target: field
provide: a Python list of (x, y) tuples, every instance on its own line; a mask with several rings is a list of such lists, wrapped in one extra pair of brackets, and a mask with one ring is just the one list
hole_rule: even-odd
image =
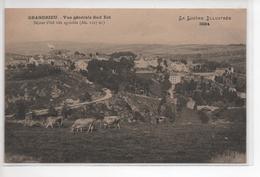
[(245, 124), (240, 123), (220, 124), (185, 124), (175, 125), (164, 123), (156, 125), (145, 123), (136, 123), (130, 124), (123, 121), (121, 130), (115, 129), (104, 129), (96, 128), (93, 133), (71, 133), (70, 130), (71, 121), (66, 121), (64, 128), (47, 129), (39, 127), (24, 127), (20, 124), (6, 123), (5, 142), (5, 162), (30, 162), (53, 163), (191, 163), (224, 162), (233, 162), (232, 159), (225, 160), (230, 153), (233, 160), (238, 155), (242, 155), (242, 159), (234, 162), (245, 162), (246, 144), (246, 129)]

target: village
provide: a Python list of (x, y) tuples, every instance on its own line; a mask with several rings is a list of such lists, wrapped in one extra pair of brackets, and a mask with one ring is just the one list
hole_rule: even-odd
[[(225, 107), (238, 107), (245, 106), (246, 93), (245, 86), (245, 75), (236, 72), (232, 66), (228, 64), (223, 64), (216, 62), (196, 62), (191, 59), (187, 60), (180, 59), (178, 60), (169, 58), (142, 56), (142, 54), (137, 55), (130, 52), (116, 52), (112, 55), (106, 54), (102, 54), (97, 52), (88, 54), (77, 51), (73, 52), (65, 49), (56, 49), (49, 43), (50, 53), (43, 55), (26, 56), (20, 55), (13, 55), (10, 59), (6, 61), (6, 70), (18, 70), (22, 68), (26, 68), (37, 67), (43, 65), (47, 65), (67, 71), (71, 73), (75, 73), (89, 84), (93, 84), (88, 77), (88, 66), (89, 62), (94, 61), (108, 62), (112, 60), (118, 62), (124, 58), (134, 61), (132, 71), (136, 76), (135, 84), (129, 82), (127, 86), (123, 90), (127, 92), (149, 97), (160, 98), (165, 97), (165, 92), (175, 105), (180, 104), (178, 99), (180, 95), (185, 97), (186, 101), (186, 107), (190, 109), (199, 109), (206, 108), (210, 111)], [(20, 99), (29, 99), (28, 89), (25, 89), (25, 93), (16, 97), (7, 98), (7, 104), (9, 99), (9, 101), (14, 102)], [(60, 91), (54, 84), (52, 95), (50, 99), (54, 99), (59, 96)], [(162, 87), (162, 82), (166, 76), (170, 86), (163, 90)], [(79, 103), (79, 98), (75, 100), (67, 98), (66, 102), (75, 102)], [(113, 68), (111, 72), (116, 74), (116, 72)], [(206, 99), (210, 97), (210, 101)], [(45, 93), (38, 93), (43, 95)]]
[[(179, 56), (146, 55), (129, 51), (116, 51), (112, 53), (105, 53), (101, 51), (89, 52), (79, 50), (57, 49), (53, 44), (48, 44), (48, 53), (32, 55), (6, 53), (5, 74), (6, 83), (5, 100), (5, 115), (7, 125), (16, 128), (12, 130), (30, 132), (34, 131), (47, 134), (58, 132), (62, 131), (69, 138), (63, 142), (78, 140), (78, 132), (91, 132), (94, 144), (98, 145), (103, 133), (118, 134), (135, 138), (140, 137), (133, 132), (143, 133), (146, 138), (145, 131), (157, 137), (164, 136), (168, 137), (173, 136), (171, 143), (177, 141), (176, 132), (187, 134), (192, 133), (199, 133), (200, 128), (208, 132), (208, 137), (196, 135), (199, 139), (204, 138), (206, 143), (217, 137), (221, 143), (215, 144), (217, 146), (225, 144), (233, 148), (237, 148), (236, 131), (238, 127), (244, 129), (245, 122), (246, 90), (246, 81), (245, 74), (236, 70), (232, 63), (213, 61), (205, 59), (201, 60)], [(186, 161), (180, 149), (173, 157), (177, 162)], [(78, 122), (83, 118), (93, 119), (93, 124), (88, 122), (89, 127), (80, 127), (83, 122)], [(232, 134), (227, 136), (215, 131), (226, 131), (231, 126)], [(77, 155), (77, 159), (73, 158), (69, 160), (77, 162), (82, 158)], [(64, 159), (52, 159), (51, 161), (56, 162), (64, 161)], [(185, 146), (187, 142), (182, 139), (179, 143)], [(40, 155), (41, 161), (49, 161)], [(244, 141), (244, 136), (240, 136), (241, 142)], [(210, 158), (212, 154), (207, 154), (206, 159)], [(196, 156), (199, 161), (204, 160)], [(187, 132), (188, 128), (193, 131)], [(138, 147), (134, 145), (133, 150)]]

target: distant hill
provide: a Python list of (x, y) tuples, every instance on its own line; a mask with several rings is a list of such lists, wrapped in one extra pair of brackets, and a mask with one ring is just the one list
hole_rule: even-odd
[(137, 54), (141, 54), (144, 56), (156, 56), (179, 57), (186, 56), (189, 58), (196, 56), (198, 56), (194, 58), (201, 58), (215, 56), (238, 56), (245, 57), (246, 50), (246, 46), (242, 44), (218, 45), (204, 45), (200, 44), (178, 45), (154, 44), (120, 44), (98, 43), (85, 43), (62, 41), (48, 41), (44, 42), (31, 42), (11, 44), (6, 45), (6, 53), (12, 53), (29, 55), (36, 54), (43, 54), (48, 53), (50, 44), (57, 49), (67, 49), (73, 51), (79, 51), (87, 53), (91, 53), (96, 52), (109, 54), (114, 52), (123, 51), (131, 51)]

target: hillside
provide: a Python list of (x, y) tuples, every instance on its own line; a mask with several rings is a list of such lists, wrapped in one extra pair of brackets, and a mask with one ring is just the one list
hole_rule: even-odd
[[(27, 99), (26, 103), (29, 109), (41, 109), (48, 108), (52, 104), (56, 106), (63, 104), (61, 103), (67, 99), (73, 101), (80, 102), (85, 99), (85, 94), (88, 93), (90, 94), (92, 99), (94, 99), (101, 96), (102, 92), (94, 86), (87, 84), (84, 80), (80, 81), (74, 76), (70, 74), (63, 71), (58, 72), (54, 74), (49, 73), (46, 75), (43, 74), (36, 78), (36, 71), (24, 72), (28, 75), (23, 74), (21, 70), (19, 73), (12, 71), (7, 71), (6, 74), (5, 92), (6, 108), (6, 114), (11, 113), (15, 110), (15, 102), (23, 97)], [(27, 80), (27, 75), (35, 76)]]

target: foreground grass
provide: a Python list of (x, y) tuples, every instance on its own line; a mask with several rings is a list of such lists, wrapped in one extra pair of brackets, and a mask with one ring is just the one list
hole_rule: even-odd
[(233, 151), (225, 151), (224, 153), (216, 156), (210, 160), (210, 162), (215, 163), (246, 163), (246, 154), (242, 153), (240, 153)]
[[(63, 128), (48, 129), (37, 127), (24, 127), (18, 124), (6, 123), (5, 142), (5, 162), (31, 162), (54, 163), (203, 163), (212, 162), (212, 159), (220, 154), (222, 154), (228, 150), (240, 153), (245, 154), (246, 150), (246, 136), (245, 125), (238, 123), (225, 126), (197, 125), (179, 125), (173, 126), (170, 124), (153, 125), (141, 123), (133, 124), (123, 123), (121, 129), (96, 129), (92, 134), (82, 133), (78, 133), (74, 134), (69, 131), (70, 122)], [(225, 161), (218, 160), (219, 163), (225, 163)], [(16, 160), (16, 155), (19, 160)]]

